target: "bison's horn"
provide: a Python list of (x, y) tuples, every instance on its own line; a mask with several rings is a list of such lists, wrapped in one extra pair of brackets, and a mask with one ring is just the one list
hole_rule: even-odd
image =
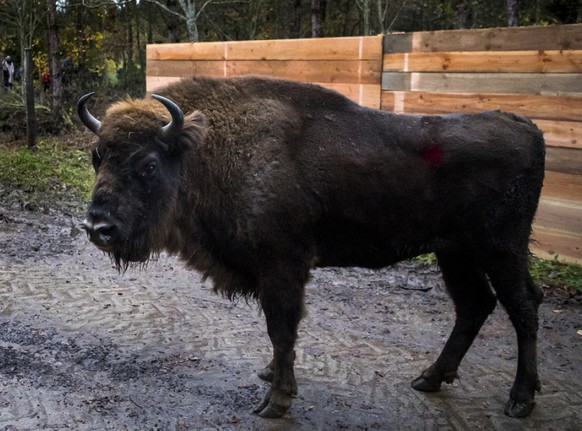
[(90, 114), (86, 106), (87, 100), (95, 93), (91, 92), (91, 93), (86, 94), (79, 99), (77, 105), (77, 113), (79, 117), (83, 123), (89, 130), (98, 135), (98, 131), (102, 123), (94, 117), (94, 116)]
[(151, 96), (157, 100), (161, 103), (167, 108), (171, 115), (172, 120), (166, 125), (161, 128), (160, 134), (163, 140), (166, 140), (177, 136), (182, 130), (184, 123), (184, 115), (182, 111), (175, 103), (168, 99), (160, 95), (152, 94)]

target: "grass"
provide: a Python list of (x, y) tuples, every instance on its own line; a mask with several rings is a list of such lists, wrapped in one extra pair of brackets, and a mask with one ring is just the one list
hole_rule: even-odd
[(57, 138), (41, 138), (38, 142), (36, 147), (31, 151), (25, 146), (0, 146), (0, 182), (4, 187), (22, 189), (39, 194), (48, 193), (52, 191), (66, 189), (70, 190), (85, 201), (89, 200), (94, 177), (88, 152), (80, 149), (65, 145)]
[[(531, 256), (530, 259), (530, 272), (534, 281), (537, 285), (555, 289), (569, 290), (574, 289), (575, 291), (582, 292), (582, 267), (570, 264), (561, 263), (557, 259), (551, 260), (546, 260)], [(436, 256), (432, 253), (416, 257), (415, 261), (431, 264), (437, 264)]]
[(553, 260), (545, 260), (533, 257), (530, 260), (530, 271), (535, 283), (541, 286), (546, 286), (552, 288), (561, 288), (559, 289), (570, 288), (582, 292), (582, 267), (574, 265), (566, 264)]

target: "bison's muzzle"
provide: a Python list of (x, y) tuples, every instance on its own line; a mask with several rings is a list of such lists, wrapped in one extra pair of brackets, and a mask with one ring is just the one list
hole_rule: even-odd
[(112, 217), (110, 213), (95, 207), (93, 207), (88, 210), (85, 220), (83, 222), (83, 226), (91, 242), (93, 242), (101, 251), (112, 252), (119, 241), (119, 223)]

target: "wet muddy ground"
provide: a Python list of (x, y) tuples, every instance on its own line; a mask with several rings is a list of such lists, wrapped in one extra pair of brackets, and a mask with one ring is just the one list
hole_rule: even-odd
[(64, 191), (57, 197), (33, 197), (21, 191), (0, 189), (0, 430), (457, 430), (581, 430), (582, 424), (582, 305), (580, 297), (549, 291), (541, 308), (539, 360), (543, 389), (532, 417), (518, 421), (502, 414), (516, 368), (515, 335), (504, 311), (499, 307), (489, 319), (459, 369), (461, 379), (434, 395), (412, 391), (409, 382), (436, 358), (453, 324), (452, 304), (445, 293), (436, 267), (420, 263), (405, 263), (380, 271), (335, 268), (314, 271), (306, 296), (308, 314), (301, 326), (296, 365), (300, 393), (286, 418), (267, 421), (252, 414), (252, 407), (260, 401), (267, 388), (255, 375), (270, 360), (270, 347), (263, 318), (255, 304), (233, 303), (212, 294), (210, 282), (202, 282), (196, 273), (184, 270), (176, 259), (164, 256), (147, 267), (118, 275), (109, 260), (92, 246), (78, 229), (82, 207)]

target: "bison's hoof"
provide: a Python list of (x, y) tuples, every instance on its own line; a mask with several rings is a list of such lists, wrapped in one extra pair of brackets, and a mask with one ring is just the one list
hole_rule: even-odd
[(269, 402), (263, 409), (259, 410), (260, 406), (253, 411), (258, 415), (263, 418), (279, 418), (283, 416), (287, 412), (288, 408)]
[(438, 379), (434, 379), (426, 378), (422, 375), (413, 381), (411, 385), (413, 389), (424, 392), (436, 392), (440, 390), (442, 381)]
[(258, 372), (258, 377), (263, 380), (270, 383), (273, 381), (273, 376), (274, 374), (272, 369), (268, 367), (265, 367), (264, 369)]
[(253, 412), (264, 418), (280, 418), (288, 411), (295, 397), (294, 395), (290, 395), (280, 390), (274, 390), (270, 389), (261, 403), (255, 408)]
[(535, 401), (520, 402), (510, 399), (507, 404), (505, 410), (505, 414), (513, 418), (521, 418), (529, 416), (532, 412), (535, 406)]

